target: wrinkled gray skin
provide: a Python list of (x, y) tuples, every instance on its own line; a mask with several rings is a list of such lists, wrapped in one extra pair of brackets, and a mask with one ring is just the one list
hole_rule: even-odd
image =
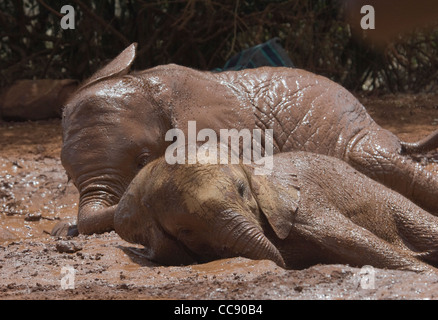
[(116, 211), (114, 223), (116, 232), (127, 241), (144, 244), (150, 259), (166, 264), (184, 264), (226, 257), (241, 256), (253, 259), (271, 259), (280, 266), (290, 268), (302, 268), (319, 263), (344, 263), (356, 266), (371, 265), (375, 267), (437, 273), (436, 269), (425, 261), (437, 264), (438, 234), (438, 217), (431, 215), (401, 195), (360, 173), (341, 160), (331, 157), (303, 152), (278, 154), (274, 156), (274, 171), (266, 175), (255, 175), (253, 165), (212, 165), (208, 164), (170, 165), (162, 158), (147, 165), (134, 179), (123, 196)]
[[(108, 65), (91, 77), (73, 96), (65, 107), (63, 117), (63, 144), (61, 156), (63, 166), (80, 192), (80, 200), (77, 225), (80, 233), (89, 234), (113, 230), (113, 216), (119, 200), (135, 175), (145, 164), (163, 155), (169, 143), (164, 140), (165, 133), (172, 128), (181, 128), (187, 134), (187, 121), (196, 120), (197, 131), (209, 127), (219, 134), (219, 129), (273, 129), (275, 153), (296, 150), (308, 151), (332, 156), (344, 160), (363, 173), (397, 191), (431, 212), (438, 213), (438, 177), (409, 159), (405, 153), (430, 150), (438, 145), (438, 131), (418, 144), (405, 144), (394, 135), (378, 126), (367, 113), (364, 107), (345, 89), (326, 78), (298, 69), (266, 67), (235, 72), (212, 73), (202, 72), (176, 65), (159, 66), (145, 71), (129, 74), (129, 69), (135, 57), (135, 43), (124, 51)], [(74, 228), (63, 222), (52, 230), (53, 235), (74, 234)]]

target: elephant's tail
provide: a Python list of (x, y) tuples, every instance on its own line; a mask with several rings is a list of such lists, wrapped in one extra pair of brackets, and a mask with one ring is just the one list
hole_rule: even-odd
[(402, 148), (402, 152), (405, 154), (424, 153), (438, 148), (438, 130), (436, 130), (428, 136), (421, 140), (415, 143), (401, 142)]

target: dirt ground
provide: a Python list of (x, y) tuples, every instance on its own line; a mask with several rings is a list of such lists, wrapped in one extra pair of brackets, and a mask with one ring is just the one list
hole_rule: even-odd
[[(303, 270), (283, 270), (270, 261), (254, 261), (242, 258), (226, 259), (198, 265), (175, 267), (167, 267), (156, 265), (143, 257), (141, 247), (126, 242), (113, 232), (97, 235), (63, 239), (50, 237), (49, 232), (59, 219), (74, 218), (77, 212), (78, 194), (73, 184), (68, 181), (60, 162), (61, 133), (60, 120), (33, 122), (0, 122), (0, 299), (263, 299), (438, 299), (438, 277), (408, 272), (377, 269), (359, 269), (344, 265), (319, 265)], [(438, 95), (428, 95), (424, 94), (375, 97), (359, 97), (375, 120), (384, 127), (390, 130), (406, 141), (418, 140), (438, 128)], [(417, 159), (438, 173), (438, 151)]]

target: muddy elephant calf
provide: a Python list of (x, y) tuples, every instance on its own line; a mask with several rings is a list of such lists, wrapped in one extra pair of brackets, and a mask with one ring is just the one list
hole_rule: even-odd
[(114, 220), (116, 232), (127, 241), (143, 244), (148, 251), (150, 259), (166, 264), (188, 264), (196, 261), (201, 262), (223, 257), (242, 256), (254, 259), (270, 259), (287, 268), (302, 268), (318, 263), (343, 263), (356, 266), (371, 265), (382, 268), (436, 272), (434, 266), (438, 244), (438, 218), (420, 208), (404, 197), (360, 173), (341, 160), (326, 156), (303, 152), (274, 154), (274, 170), (263, 175), (254, 175), (254, 165), (212, 165), (208, 164), (170, 165), (160, 158), (149, 164), (136, 176), (119, 203)]
[(172, 139), (165, 139), (171, 129), (180, 129), (189, 140), (191, 123), (196, 120), (196, 128), (192, 135), (201, 142), (202, 129), (212, 129), (219, 137), (221, 130), (261, 130), (263, 137), (271, 129), (273, 153), (296, 151), (312, 152), (332, 156), (345, 161), (364, 174), (399, 192), (430, 212), (438, 215), (438, 176), (410, 158), (410, 154), (427, 152), (438, 147), (438, 130), (417, 143), (408, 143), (401, 141), (393, 134), (377, 125), (360, 102), (345, 89), (328, 79), (303, 70), (287, 68), (271, 68), (267, 67), (225, 72), (203, 72), (177, 65), (166, 65), (135, 72), (128, 71), (136, 56), (136, 45), (132, 44), (106, 66), (82, 84), (65, 106), (63, 114), (63, 143), (61, 155), (62, 164), (80, 194), (77, 221), (77, 227), (61, 222), (52, 230), (54, 236), (100, 233), (113, 229), (114, 213), (120, 199), (133, 178), (144, 165), (164, 155)]

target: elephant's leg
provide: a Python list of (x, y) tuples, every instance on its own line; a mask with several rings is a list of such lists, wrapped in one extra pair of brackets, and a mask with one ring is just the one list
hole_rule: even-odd
[(305, 219), (306, 223), (297, 223), (294, 229), (300, 235), (329, 251), (335, 256), (339, 258), (340, 262), (358, 266), (371, 265), (375, 267), (382, 268), (406, 270), (420, 272), (426, 272), (437, 273), (438, 270), (414, 257), (412, 253), (408, 250), (404, 250), (381, 239), (368, 230), (357, 225), (343, 215), (337, 209), (324, 206), (312, 205), (313, 209), (311, 214), (301, 213), (306, 215)]
[(438, 174), (435, 174), (420, 164), (401, 154), (402, 146), (397, 137), (388, 131), (383, 129), (377, 129), (375, 130), (370, 130), (366, 135), (360, 136), (354, 141), (347, 152), (346, 159), (354, 168), (368, 176), (382, 183), (388, 187), (400, 193), (426, 210), (434, 214), (438, 214)]
[(345, 210), (344, 214), (350, 211), (362, 212), (360, 214), (350, 215), (349, 218), (355, 223), (371, 231), (381, 238), (403, 249), (409, 249), (415, 257), (432, 264), (438, 267), (438, 216), (435, 216), (424, 210), (399, 193), (384, 187), (368, 178), (359, 183), (364, 187), (365, 191), (361, 190), (355, 193), (350, 193), (353, 197), (352, 202), (359, 206)]
[(418, 251), (425, 251), (438, 250), (438, 217), (434, 216), (423, 210), (408, 200), (397, 194), (394, 194), (398, 197), (394, 197), (392, 202), (391, 200), (385, 205), (392, 210), (395, 222), (400, 234), (403, 238), (407, 245)]
[(414, 204), (407, 199), (397, 193), (394, 192), (393, 196), (386, 201), (386, 206), (393, 216), (396, 227), (406, 246), (407, 246), (418, 252), (416, 257), (432, 264), (438, 267), (438, 217), (430, 214)]

